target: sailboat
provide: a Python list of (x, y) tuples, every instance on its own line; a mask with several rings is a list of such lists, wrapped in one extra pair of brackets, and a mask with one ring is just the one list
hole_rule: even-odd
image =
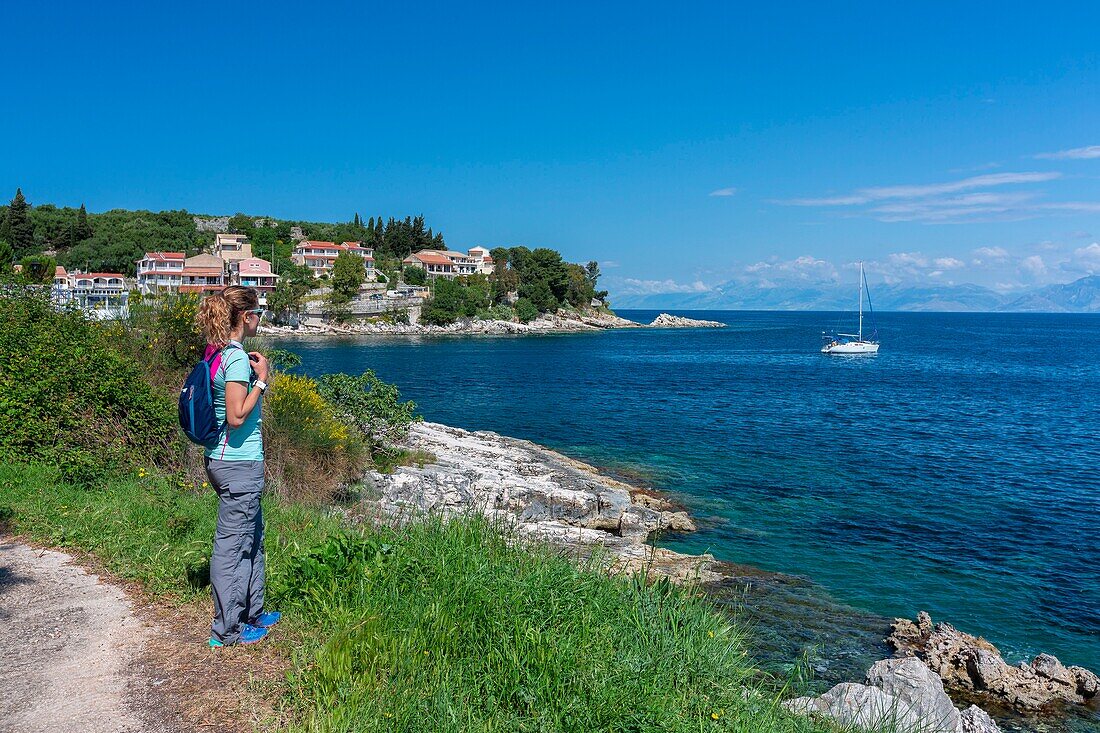
[[(822, 348), (820, 353), (833, 355), (876, 354), (879, 348), (879, 343), (875, 338), (878, 330), (873, 331), (869, 339), (865, 340), (863, 336), (863, 298), (864, 290), (867, 286), (863, 264), (861, 260), (860, 265), (859, 294), (859, 328), (857, 334), (834, 333), (836, 334), (823, 333), (823, 338), (826, 342)], [(868, 308), (873, 318), (873, 310), (871, 306), (869, 289), (867, 295)]]

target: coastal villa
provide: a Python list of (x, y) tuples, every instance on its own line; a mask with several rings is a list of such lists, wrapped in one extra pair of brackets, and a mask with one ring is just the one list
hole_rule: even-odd
[(68, 274), (68, 290), (60, 291), (57, 284), (57, 277), (64, 268), (58, 268), (59, 272), (55, 274), (54, 292), (65, 302), (74, 301), (84, 309), (102, 310), (111, 318), (113, 314), (124, 315), (127, 309), (129, 292), (124, 276), (120, 273), (110, 273), (106, 272), (88, 273), (75, 272)]
[(219, 292), (227, 286), (225, 261), (220, 257), (209, 254), (200, 254), (184, 260), (184, 266), (181, 272), (181, 282), (178, 288), (179, 292), (190, 292), (204, 294)]
[(372, 248), (362, 246), (360, 242), (344, 242), (340, 244), (326, 241), (303, 240), (296, 245), (292, 259), (296, 264), (308, 267), (313, 271), (314, 275), (319, 277), (330, 273), (337, 257), (343, 252), (360, 256), (364, 261), (367, 282), (374, 280), (376, 275)]
[(56, 293), (70, 289), (69, 282), (69, 276), (66, 270), (63, 266), (59, 265), (55, 267), (55, 273), (53, 283), (53, 289)]
[(493, 261), (485, 247), (475, 247), (465, 253), (447, 250), (424, 250), (411, 254), (403, 260), (403, 264), (423, 268), (430, 278), (444, 277), (453, 278), (458, 276), (478, 274), (489, 274), (493, 272)]
[(215, 234), (215, 240), (212, 250), (212, 255), (223, 260), (227, 274), (237, 272), (239, 262), (252, 258), (251, 242), (245, 235), (237, 234), (220, 234)]
[(476, 246), (468, 250), (468, 255), (477, 262), (477, 273), (488, 275), (494, 271), (495, 264), (487, 247)]
[(238, 262), (237, 271), (233, 277), (235, 283), (243, 286), (255, 288), (259, 292), (260, 304), (266, 306), (267, 296), (275, 290), (279, 277), (271, 271), (271, 263), (259, 258), (249, 258)]
[(185, 262), (185, 254), (181, 252), (150, 252), (144, 254), (143, 259), (136, 261), (136, 280), (138, 290), (144, 295), (153, 294), (162, 290), (173, 291), (178, 289), (182, 282), (182, 278)]

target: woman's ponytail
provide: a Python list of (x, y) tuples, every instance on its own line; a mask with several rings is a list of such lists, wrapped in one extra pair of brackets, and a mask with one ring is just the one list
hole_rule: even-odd
[(197, 324), (204, 334), (208, 344), (223, 346), (230, 340), (231, 326), (231, 308), (225, 297), (220, 294), (211, 294), (201, 301), (196, 318)]
[(235, 285), (226, 288), (220, 293), (212, 294), (204, 298), (200, 305), (196, 318), (196, 323), (205, 335), (208, 344), (223, 346), (229, 342), (233, 330), (240, 322), (247, 310), (258, 308), (258, 293), (254, 288)]

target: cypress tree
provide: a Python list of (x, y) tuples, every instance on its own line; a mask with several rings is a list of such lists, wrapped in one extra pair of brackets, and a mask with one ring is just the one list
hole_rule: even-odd
[(35, 250), (33, 226), (29, 218), (28, 211), (29, 207), (20, 189), (17, 189), (17, 193), (11, 202), (8, 215), (8, 233), (10, 237), (10, 243), (17, 259), (21, 259)]
[(93, 232), (89, 223), (86, 209), (83, 202), (77, 214), (75, 233), (77, 242), (83, 241), (92, 237)]

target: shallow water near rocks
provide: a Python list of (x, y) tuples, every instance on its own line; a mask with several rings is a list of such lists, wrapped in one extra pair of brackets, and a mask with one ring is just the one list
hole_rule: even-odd
[[(820, 332), (851, 316), (809, 313), (683, 312), (687, 316), (727, 322), (726, 329), (634, 330), (528, 337), (379, 338), (282, 342), (301, 355), (308, 374), (372, 369), (418, 403), (424, 418), (469, 429), (484, 429), (532, 440), (670, 493), (700, 520), (700, 532), (660, 540), (680, 552), (711, 552), (722, 560), (810, 580), (784, 584), (779, 593), (760, 580), (747, 598), (762, 662), (791, 663), (799, 629), (826, 627), (806, 637), (832, 639), (814, 672), (819, 682), (857, 677), (877, 653), (875, 625), (893, 616), (914, 617), (919, 610), (993, 641), (1011, 663), (1046, 650), (1065, 662), (1100, 670), (1100, 442), (1100, 315), (886, 313), (876, 316), (883, 349), (874, 357), (827, 357), (818, 353)], [(622, 311), (625, 317), (648, 323), (657, 313)], [(779, 610), (767, 607), (776, 598), (790, 599)]]

